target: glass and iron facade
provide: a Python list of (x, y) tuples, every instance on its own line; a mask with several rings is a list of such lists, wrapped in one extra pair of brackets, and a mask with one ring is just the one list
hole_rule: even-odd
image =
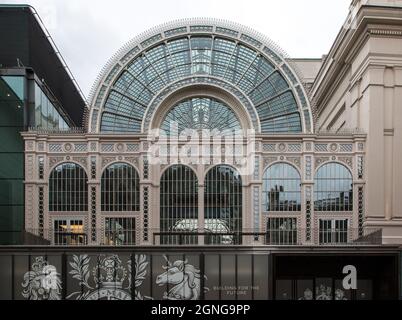
[[(395, 299), (398, 295), (397, 269), (400, 263), (400, 248), (381, 244), (400, 243), (400, 215), (397, 211), (400, 169), (396, 165), (400, 148), (396, 140), (400, 135), (395, 107), (384, 107), (392, 102), (390, 90), (399, 90), (397, 68), (390, 67), (391, 54), (384, 72), (385, 100), (379, 103), (381, 83), (361, 91), (363, 85), (377, 78), (381, 68), (375, 65), (375, 78), (344, 80), (334, 66), (353, 57), (338, 58), (333, 54), (318, 63), (324, 67), (310, 78), (297, 69), (309, 62), (297, 63), (266, 37), (244, 26), (215, 19), (192, 19), (165, 24), (136, 37), (121, 49), (105, 67), (93, 86), (86, 113), (75, 112), (73, 102), (66, 106), (67, 114), (44, 82), (17, 72), (0, 73), (1, 133), (6, 138), (0, 151), (1, 172), (0, 227), (24, 229), (25, 243), (44, 245), (30, 248), (0, 248), (0, 299), (211, 299), (342, 300)], [(359, 272), (357, 289), (346, 290), (342, 283), (344, 266), (355, 266)], [(28, 278), (46, 273), (51, 277), (51, 288), (38, 288)], [(191, 280), (180, 293), (169, 280), (174, 275)], [(384, 30), (369, 30), (367, 43), (379, 37), (385, 41)], [(334, 44), (337, 54), (353, 52), (336, 48), (349, 38), (345, 36)], [(384, 154), (388, 154), (383, 166), (375, 165)], [(348, 87), (351, 95), (336, 91)], [(82, 129), (71, 128), (82, 120)], [(367, 76), (361, 65), (359, 75)], [(342, 33), (360, 30), (342, 29)], [(131, 282), (133, 273), (139, 278)], [(386, 8), (377, 8), (373, 15)], [(377, 19), (369, 28), (376, 28)]]
[[(27, 201), (25, 212), (26, 231), (40, 236), (55, 245), (157, 245), (178, 246), (201, 245), (339, 245), (367, 240), (366, 236), (377, 230), (366, 230), (360, 218), (364, 196), (364, 164), (366, 135), (358, 132), (346, 132), (322, 134), (315, 132), (312, 107), (304, 85), (290, 63), (271, 41), (247, 28), (209, 20), (195, 20), (161, 27), (148, 37), (133, 39), (106, 67), (92, 91), (86, 135), (66, 130), (64, 123), (38, 89), (35, 110), (38, 127), (22, 134), (25, 140), (25, 197)], [(49, 127), (56, 132), (43, 132)]]

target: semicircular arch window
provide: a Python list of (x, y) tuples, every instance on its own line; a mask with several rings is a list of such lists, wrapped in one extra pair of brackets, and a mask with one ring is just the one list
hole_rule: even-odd
[(314, 191), (315, 211), (353, 211), (353, 178), (351, 173), (347, 167), (341, 164), (333, 162), (331, 162), (321, 166), (317, 171), (315, 177)]
[(277, 163), (266, 169), (263, 178), (263, 205), (264, 211), (270, 212), (275, 211), (301, 211), (301, 178), (299, 173), (296, 168), (286, 163)]
[(103, 111), (100, 130), (104, 132), (141, 132), (142, 122), (148, 106), (152, 100), (164, 87), (181, 79), (192, 76), (210, 76), (222, 79), (236, 86), (247, 95), (256, 108), (263, 133), (277, 133), (298, 132), (302, 131), (300, 110), (293, 93), (292, 86), (285, 78), (279, 68), (258, 51), (240, 42), (220, 37), (192, 35), (162, 42), (143, 52), (127, 65), (112, 86), (108, 94)]
[(70, 211), (77, 212), (83, 212), (88, 210), (88, 179), (85, 170), (79, 164), (67, 162), (59, 165), (52, 170), (49, 177), (49, 212), (66, 212)]
[(224, 134), (225, 132), (230, 133), (242, 129), (239, 120), (233, 111), (226, 104), (214, 99), (203, 97), (197, 97), (182, 101), (170, 110), (165, 117), (161, 125), (161, 129), (164, 130), (167, 135), (179, 135), (184, 131), (189, 129), (199, 131), (203, 130), (218, 131)]

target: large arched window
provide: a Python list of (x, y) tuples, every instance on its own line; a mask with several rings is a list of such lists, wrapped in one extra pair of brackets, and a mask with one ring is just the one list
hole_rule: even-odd
[(315, 178), (314, 194), (315, 196), (315, 211), (353, 211), (353, 181), (351, 172), (343, 165), (336, 163), (329, 163), (320, 167), (317, 172)]
[(204, 209), (205, 228), (206, 232), (219, 233), (223, 235), (211, 235), (205, 238), (205, 244), (241, 244), (241, 238), (240, 234), (242, 230), (242, 180), (240, 175), (236, 170), (229, 166), (225, 165), (220, 165), (211, 169), (207, 174), (205, 180)]
[(101, 185), (101, 211), (139, 211), (139, 175), (135, 168), (130, 165), (123, 163), (115, 163), (106, 168), (102, 174)]
[[(198, 226), (198, 180), (194, 172), (189, 167), (181, 165), (174, 165), (165, 171), (161, 178), (160, 191), (160, 229), (163, 234), (168, 233), (197, 232)], [(189, 235), (185, 236), (177, 234), (165, 235), (161, 235), (160, 244), (197, 244), (197, 236), (193, 235)]]
[(63, 163), (52, 170), (49, 179), (49, 211), (59, 211), (63, 212), (68, 211), (88, 211), (88, 196), (87, 175), (84, 169), (80, 166), (74, 163)]
[(301, 180), (299, 172), (291, 165), (284, 163), (279, 163), (271, 166), (265, 171), (263, 178), (263, 207), (265, 211), (301, 211)]
[(299, 80), (284, 56), (269, 42), (265, 43), (264, 36), (258, 36), (256, 32), (250, 30), (253, 36), (247, 33), (241, 25), (236, 31), (233, 24), (222, 26), (219, 21), (203, 21), (167, 26), (161, 28), (146, 40), (145, 36), (140, 43), (127, 46), (119, 53), (120, 60), (109, 64), (102, 74), (94, 92), (91, 106), (96, 106), (92, 112), (91, 129), (95, 131), (112, 132), (127, 132), (140, 133), (148, 127), (148, 120), (152, 117), (153, 109), (152, 104), (159, 99), (161, 92), (165, 98), (168, 93), (181, 87), (193, 84), (209, 85), (231, 91), (242, 100), (247, 99), (255, 108), (253, 117), (258, 116), (261, 132), (271, 134), (293, 132), (311, 131), (311, 115), (309, 101)]
[(199, 131), (204, 129), (215, 130), (222, 132), (228, 131), (230, 133), (234, 131), (242, 129), (240, 123), (234, 112), (225, 104), (217, 100), (204, 97), (196, 97), (181, 102), (170, 110), (162, 123), (161, 128), (165, 131), (167, 135), (180, 135), (185, 129), (190, 129)]

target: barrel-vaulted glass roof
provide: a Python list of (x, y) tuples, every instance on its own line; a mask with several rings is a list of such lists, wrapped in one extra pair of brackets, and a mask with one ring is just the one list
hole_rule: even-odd
[(257, 113), (261, 132), (271, 134), (310, 131), (311, 117), (308, 101), (295, 73), (290, 69), (284, 58), (271, 47), (265, 46), (257, 40), (247, 36), (239, 31), (215, 26), (197, 26), (198, 28), (190, 26), (167, 30), (130, 49), (126, 54), (97, 87), (92, 108), (92, 131), (141, 133), (143, 129), (143, 120), (153, 99), (169, 85), (185, 78), (198, 77), (218, 78), (238, 88), (252, 103)]

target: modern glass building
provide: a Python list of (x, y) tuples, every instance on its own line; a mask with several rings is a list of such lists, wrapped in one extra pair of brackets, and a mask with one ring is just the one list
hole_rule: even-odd
[[(21, 244), (28, 235), (24, 233), (25, 199), (24, 176), (25, 168), (24, 143), (20, 133), (32, 128), (40, 130), (58, 131), (81, 126), (80, 114), (82, 114), (85, 103), (78, 92), (66, 69), (53, 44), (46, 39), (48, 35), (34, 9), (27, 6), (20, 6), (0, 5), (0, 35), (1, 39), (0, 48), (0, 126), (1, 134), (0, 155), (0, 244)], [(63, 105), (72, 104), (76, 106), (74, 113), (64, 110)]]
[[(338, 300), (393, 299), (399, 296), (399, 247), (402, 242), (401, 184), (402, 178), (401, 156), (402, 114), (399, 104), (402, 82), (400, 63), (402, 28), (402, 6), (379, 1), (353, 1), (347, 20), (327, 56), (320, 59), (292, 59), (264, 35), (236, 23), (213, 19), (191, 19), (172, 22), (154, 28), (129, 41), (106, 65), (95, 82), (87, 107), (81, 108), (70, 99), (60, 104), (42, 82), (4, 76), (4, 106), (13, 110), (3, 121), (18, 142), (7, 147), (19, 157), (23, 171), (14, 167), (4, 172), (22, 188), (16, 200), (6, 195), (7, 205), (16, 207), (24, 230), (23, 245), (35, 243), (39, 247), (0, 248), (0, 260), (5, 272), (0, 274), (5, 289), (0, 294), (3, 299), (237, 299), (265, 299)], [(33, 282), (46, 271), (52, 284), (39, 292)], [(346, 288), (343, 281), (349, 271), (356, 275), (356, 286)], [(24, 98), (32, 103), (23, 107)]]

